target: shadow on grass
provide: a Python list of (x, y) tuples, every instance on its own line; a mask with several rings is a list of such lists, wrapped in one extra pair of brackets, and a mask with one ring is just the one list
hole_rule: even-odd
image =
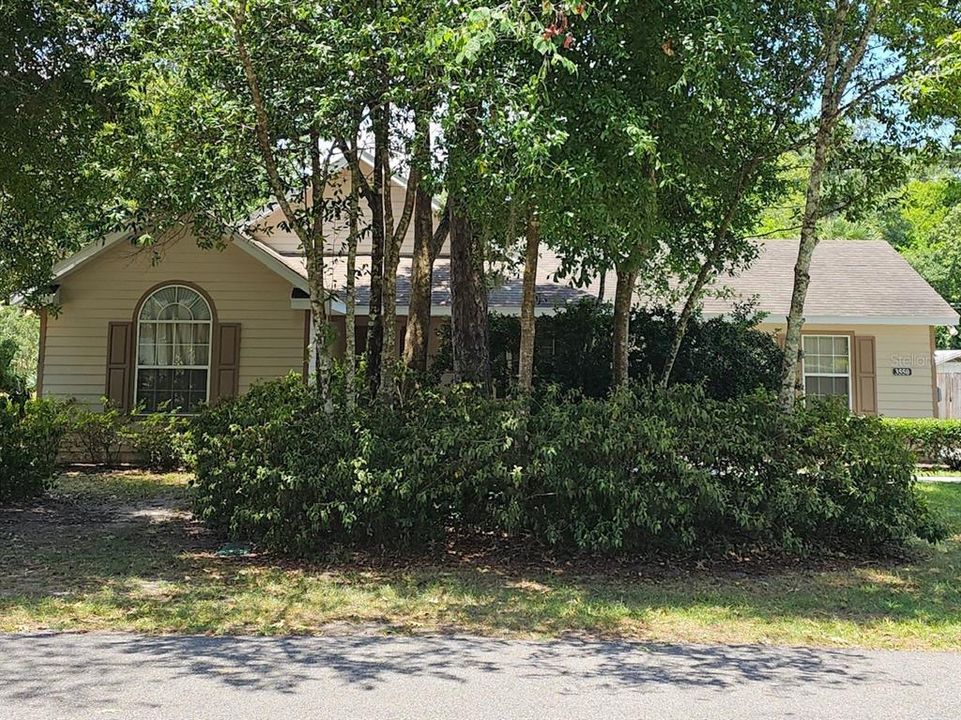
[[(800, 643), (961, 647), (961, 541), (956, 537), (938, 548), (918, 548), (913, 561), (899, 564), (879, 562), (836, 570), (791, 570), (756, 576), (698, 573), (653, 578), (606, 577), (522, 569), (414, 564), (406, 568), (366, 569), (346, 564), (322, 566), (217, 558), (215, 540), (197, 526), (186, 511), (186, 488), (167, 479), (150, 492), (149, 476), (123, 474), (64, 483), (63, 493), (35, 507), (0, 513), (0, 541), (9, 551), (0, 556), (0, 628), (123, 629), (151, 632), (294, 634), (319, 632), (332, 622), (367, 623), (398, 630), (467, 630), (484, 633), (584, 634), (736, 642), (744, 638)], [(933, 503), (955, 513), (961, 506), (961, 485), (925, 489)]]

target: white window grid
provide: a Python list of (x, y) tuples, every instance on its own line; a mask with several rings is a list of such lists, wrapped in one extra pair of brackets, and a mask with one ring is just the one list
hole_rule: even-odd
[[(851, 337), (843, 334), (804, 334), (802, 340), (802, 377), (813, 377), (846, 378), (848, 382), (848, 403), (849, 409), (853, 408), (853, 365)], [(833, 349), (835, 339), (843, 339), (846, 348), (847, 372), (826, 372), (818, 370), (809, 370), (807, 360), (808, 353), (804, 349), (804, 343), (806, 339), (832, 339), (832, 351), (829, 358), (844, 357), (835, 353)], [(814, 354), (824, 357), (828, 354), (819, 352)]]
[[(213, 328), (213, 316), (212, 311), (206, 299), (193, 288), (184, 285), (170, 284), (156, 289), (143, 302), (137, 318), (136, 340), (135, 344), (136, 356), (134, 379), (134, 407), (138, 406), (140, 400), (139, 395), (139, 375), (141, 370), (199, 370), (206, 371), (205, 401), (209, 401), (211, 376), (210, 367), (210, 362), (212, 354)], [(183, 365), (140, 364), (140, 341), (141, 329), (143, 325), (165, 325), (204, 325), (209, 327), (207, 347), (207, 365)], [(160, 292), (170, 288), (176, 288), (183, 289), (197, 296), (207, 308), (210, 319), (204, 320), (142, 320), (143, 309), (151, 297)], [(180, 415), (192, 415), (197, 414), (180, 411)]]

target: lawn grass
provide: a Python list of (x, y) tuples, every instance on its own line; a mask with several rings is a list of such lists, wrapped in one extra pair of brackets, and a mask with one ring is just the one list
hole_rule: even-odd
[(906, 560), (851, 563), (745, 572), (729, 569), (699, 570), (693, 566), (640, 576), (599, 574), (567, 569), (513, 569), (490, 563), (419, 562), (385, 568), (346, 562), (311, 565), (261, 558), (219, 558), (217, 541), (196, 525), (188, 514), (187, 476), (127, 472), (63, 476), (51, 497), (23, 509), (0, 511), (0, 631), (67, 630), (125, 630), (149, 633), (288, 634), (332, 632), (359, 625), (385, 632), (463, 631), (500, 636), (556, 636), (566, 634), (651, 640), (961, 650), (961, 485), (921, 483), (923, 494), (948, 520), (954, 537), (937, 547), (913, 545)]
[(954, 470), (943, 468), (919, 467), (916, 474), (918, 478), (931, 477), (961, 477), (961, 470)]

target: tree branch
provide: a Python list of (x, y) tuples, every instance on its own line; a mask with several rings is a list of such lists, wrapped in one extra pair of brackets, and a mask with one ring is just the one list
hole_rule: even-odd
[(337, 139), (336, 144), (346, 159), (354, 177), (359, 178), (358, 189), (361, 195), (363, 195), (366, 201), (370, 202), (373, 196), (373, 190), (360, 168), (359, 157), (356, 147), (352, 147), (343, 139)]
[(430, 245), (431, 257), (436, 258), (439, 254), (449, 232), (450, 226), (450, 198), (448, 196), (437, 227), (434, 232)]
[(241, 0), (233, 17), (235, 41), (256, 117), (256, 136), (267, 175), (269, 184), (286, 219), (307, 251), (310, 240), (306, 229), (298, 219), (287, 197), (287, 190), (281, 177), (274, 151), (265, 104), (256, 73), (243, 36), (247, 2)]
[(847, 59), (843, 62), (840, 75), (835, 88), (835, 99), (839, 105), (854, 72), (860, 63), (866, 50), (868, 42), (879, 18), (879, 11), (877, 2), (872, 2), (864, 26), (856, 44)]
[[(405, 196), (404, 205), (401, 216), (396, 227), (393, 232), (392, 240), (396, 243), (400, 242), (407, 232), (412, 217), (417, 188), (420, 183), (421, 176), (420, 171), (416, 168), (412, 168), (408, 180)], [(388, 174), (387, 181), (389, 185), (391, 178)]]
[(878, 80), (865, 88), (859, 93), (854, 98), (838, 108), (837, 115), (841, 116), (857, 106), (867, 98), (886, 86), (891, 85), (897, 82), (908, 74), (908, 69), (905, 68), (893, 74)]

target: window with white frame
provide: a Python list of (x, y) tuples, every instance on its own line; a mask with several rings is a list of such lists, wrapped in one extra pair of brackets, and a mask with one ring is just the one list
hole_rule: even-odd
[(830, 397), (842, 397), (851, 406), (851, 348), (850, 337), (846, 335), (803, 335), (803, 358), (804, 392), (806, 396), (819, 398)]
[(137, 321), (137, 354), (135, 388), (135, 404), (142, 412), (174, 411), (187, 414), (195, 413), (208, 398), (209, 388), (212, 327), (212, 311), (204, 297), (194, 289), (181, 285), (169, 285), (156, 290), (143, 302)]

